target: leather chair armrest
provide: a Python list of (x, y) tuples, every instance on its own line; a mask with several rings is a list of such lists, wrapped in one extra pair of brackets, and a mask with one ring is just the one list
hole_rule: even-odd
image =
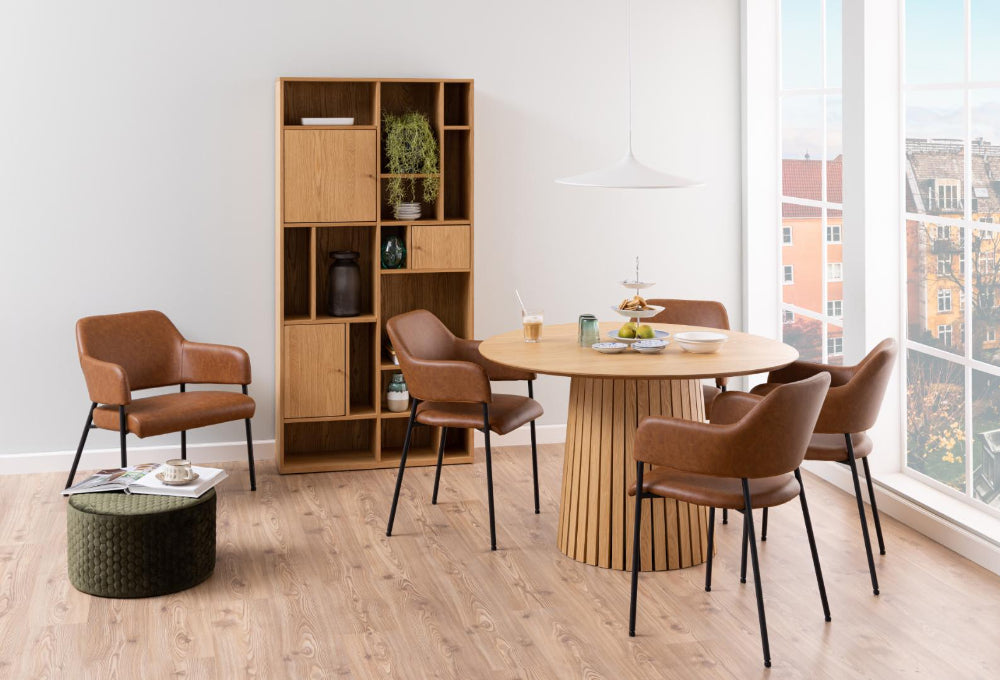
[(130, 403), (131, 399), (128, 377), (123, 367), (117, 364), (99, 360), (89, 356), (81, 356), (80, 360), (91, 401), (99, 404), (116, 405), (126, 405)]
[(181, 382), (190, 383), (235, 384), (245, 385), (251, 383), (251, 365), (248, 353), (239, 347), (183, 341), (182, 345)]
[(855, 366), (839, 366), (803, 361), (799, 360), (781, 369), (769, 372), (767, 382), (785, 384), (799, 381), (813, 376), (821, 372), (828, 372), (831, 377), (831, 388), (847, 383), (853, 375), (855, 370)]
[(485, 358), (479, 351), (480, 340), (455, 339), (456, 358), (458, 359), (475, 363), (482, 367), (486, 372), (490, 380), (505, 381), (535, 380), (537, 375), (531, 372), (507, 366)]
[(737, 447), (731, 446), (737, 430), (735, 425), (718, 425), (661, 416), (649, 416), (642, 419), (638, 428), (633, 458), (639, 461), (693, 473), (717, 476), (733, 476), (732, 458), (738, 454)]
[(455, 360), (417, 360), (400, 355), (400, 364), (411, 395), (422, 401), (475, 403), (492, 403), (492, 396), (489, 378), (485, 369), (474, 362)]
[(715, 425), (727, 425), (736, 423), (754, 408), (764, 397), (742, 392), (726, 392), (716, 397), (712, 404), (710, 422)]

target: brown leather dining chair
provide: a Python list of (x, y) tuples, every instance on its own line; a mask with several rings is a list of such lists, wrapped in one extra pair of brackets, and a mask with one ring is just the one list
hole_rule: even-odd
[[(778, 505), (799, 497), (825, 619), (831, 621), (827, 598), (799, 466), (803, 458), (830, 382), (829, 375), (821, 373), (805, 380), (781, 386), (763, 399), (735, 391), (718, 396), (710, 424), (655, 415), (643, 418), (637, 431), (634, 455), (637, 462), (636, 483), (630, 491), (636, 498), (633, 544), (629, 636), (635, 635), (642, 500), (663, 497), (709, 507), (709, 512), (705, 590), (710, 592), (714, 543), (715, 507), (729, 508), (743, 513), (744, 527), (750, 541), (759, 622), (765, 667), (771, 667), (771, 661), (757, 551), (755, 543), (752, 509)], [(646, 471), (647, 465), (658, 466)]]
[[(664, 307), (663, 311), (653, 317), (646, 319), (647, 322), (707, 327), (730, 331), (730, 323), (726, 307), (720, 302), (708, 300), (668, 299), (647, 299), (648, 304)], [(703, 384), (703, 396), (706, 419), (710, 418), (712, 405), (717, 396), (726, 391), (728, 384), (728, 377), (715, 378), (715, 385)], [(728, 509), (723, 509), (722, 524), (728, 524)]]
[[(806, 460), (837, 462), (849, 467), (851, 471), (874, 594), (879, 595), (879, 587), (856, 461), (860, 458), (863, 465), (880, 553), (886, 553), (868, 460), (873, 448), (872, 441), (865, 432), (875, 424), (897, 353), (897, 343), (890, 337), (879, 344), (856, 366), (840, 366), (798, 361), (769, 374), (767, 383), (756, 386), (750, 392), (755, 395), (767, 395), (781, 385), (819, 374), (828, 374), (831, 378), (831, 385), (805, 456)], [(767, 514), (764, 510), (761, 540), (766, 540)]]
[[(438, 453), (432, 502), (436, 505), (447, 428), (478, 429), (484, 433), (491, 549), (496, 551), (496, 539), (490, 431), (502, 435), (530, 423), (535, 514), (539, 513), (539, 495), (534, 421), (544, 413), (541, 405), (533, 399), (533, 382), (536, 374), (500, 365), (484, 358), (478, 350), (479, 341), (458, 338), (435, 316), (427, 310), (415, 310), (391, 318), (385, 326), (412, 398), (412, 403), (386, 533), (391, 536), (413, 429), (416, 423), (442, 428), (441, 441)], [(528, 381), (528, 397), (493, 393), (489, 381)]]
[[(127, 466), (126, 434), (131, 433), (141, 438), (177, 432), (181, 432), (181, 456), (186, 459), (186, 430), (243, 419), (245, 423), (251, 491), (256, 489), (250, 418), (255, 413), (255, 401), (248, 395), (251, 373), (249, 355), (239, 347), (189, 342), (163, 313), (151, 310), (82, 318), (75, 324), (79, 358), (92, 404), (66, 484), (67, 488), (72, 484), (90, 429), (95, 428), (118, 431), (120, 436), (121, 467)], [(243, 394), (229, 391), (185, 391), (188, 384), (240, 384)], [(180, 392), (140, 398), (133, 398), (133, 391), (177, 385)]]

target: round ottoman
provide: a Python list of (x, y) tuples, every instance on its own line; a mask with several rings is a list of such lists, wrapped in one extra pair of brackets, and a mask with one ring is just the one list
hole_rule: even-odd
[(71, 584), (82, 592), (104, 597), (125, 598), (149, 597), (171, 593), (195, 586), (209, 577), (214, 569), (216, 557), (216, 493), (213, 489), (196, 499), (170, 496), (111, 493), (76, 494), (70, 497), (67, 514), (68, 571)]

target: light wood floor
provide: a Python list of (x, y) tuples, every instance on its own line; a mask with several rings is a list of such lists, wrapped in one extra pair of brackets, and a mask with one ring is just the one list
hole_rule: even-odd
[(259, 465), (257, 494), (249, 493), (244, 463), (228, 466), (232, 475), (220, 490), (217, 569), (205, 584), (171, 596), (140, 600), (108, 600), (80, 594), (67, 582), (65, 558), (65, 500), (58, 496), (62, 473), (0, 477), (0, 678), (321, 678), (855, 678), (996, 678), (1000, 664), (1000, 579), (886, 517), (887, 556), (878, 559), (882, 597), (872, 597), (853, 499), (812, 477), (806, 478), (832, 610), (833, 623), (824, 623), (798, 506), (790, 503), (772, 513), (769, 539), (760, 549), (774, 668), (762, 668), (753, 584), (738, 584), (740, 521), (719, 527), (714, 592), (702, 591), (704, 567), (641, 576), (637, 639), (627, 638), (628, 574), (577, 564), (556, 549), (556, 523), (562, 450), (555, 445), (541, 447), (542, 514), (532, 514), (529, 458), (525, 448), (499, 449), (495, 456), (499, 552), (489, 552), (483, 464), (445, 467), (439, 507), (430, 506), (432, 469), (409, 470), (392, 539), (384, 536), (395, 471), (277, 476), (272, 465)]

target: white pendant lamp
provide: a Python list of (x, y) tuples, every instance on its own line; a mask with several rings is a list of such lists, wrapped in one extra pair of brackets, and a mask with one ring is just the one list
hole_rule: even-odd
[(573, 176), (556, 179), (557, 183), (574, 186), (628, 189), (659, 189), (692, 187), (702, 185), (700, 181), (690, 179), (662, 172), (646, 165), (635, 157), (632, 146), (631, 48), (630, 30), (631, 22), (630, 0), (626, 0), (626, 33), (628, 76), (627, 81), (628, 117), (627, 150), (624, 156), (616, 163), (605, 168)]

